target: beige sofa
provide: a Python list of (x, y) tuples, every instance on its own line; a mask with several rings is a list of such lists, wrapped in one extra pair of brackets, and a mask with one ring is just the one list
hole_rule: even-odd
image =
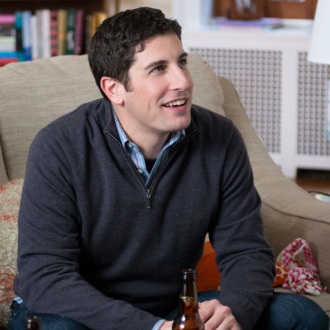
[[(29, 145), (39, 129), (54, 119), (67, 112), (74, 109), (80, 104), (101, 97), (90, 72), (86, 56), (64, 56), (30, 62), (16, 63), (0, 68), (0, 186), (0, 248), (0, 295), (0, 328), (8, 323), (9, 304), (14, 295), (11, 289), (11, 282), (16, 271), (17, 215), (21, 189), (25, 171), (25, 164)], [(197, 56), (189, 55), (189, 64), (195, 83), (194, 102), (221, 113), (234, 121), (243, 136), (247, 146), (255, 177), (255, 183), (263, 202), (262, 210), (266, 236), (276, 255), (297, 237), (304, 238), (309, 244), (317, 260), (322, 282), (330, 288), (330, 246), (329, 242), (330, 224), (330, 205), (317, 200), (282, 175), (279, 168), (273, 163), (251, 125), (232, 84), (224, 78), (216, 77), (210, 67)], [(322, 294), (317, 297), (310, 297), (316, 300), (330, 315), (330, 295)]]

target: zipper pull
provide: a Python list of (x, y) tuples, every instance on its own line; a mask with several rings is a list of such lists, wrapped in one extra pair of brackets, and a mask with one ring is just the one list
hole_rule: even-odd
[(148, 189), (146, 193), (147, 203), (147, 208), (150, 209), (152, 208), (152, 202), (150, 190)]

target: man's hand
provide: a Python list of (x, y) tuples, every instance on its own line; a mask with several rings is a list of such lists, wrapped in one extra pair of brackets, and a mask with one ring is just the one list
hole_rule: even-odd
[(171, 330), (172, 328), (173, 321), (167, 321), (163, 323), (163, 324), (160, 328), (160, 330)]
[[(205, 330), (240, 330), (242, 329), (236, 320), (232, 313), (230, 308), (221, 304), (218, 300), (214, 299), (212, 300), (199, 303), (199, 313), (201, 318), (205, 325)], [(172, 329), (173, 321), (165, 321), (159, 330), (168, 330)]]
[(214, 329), (223, 330), (241, 330), (240, 326), (237, 322), (231, 311), (231, 309), (227, 306), (222, 305), (218, 300), (214, 299), (212, 300), (199, 303), (199, 313), (201, 318), (205, 325), (205, 330), (216, 330)]

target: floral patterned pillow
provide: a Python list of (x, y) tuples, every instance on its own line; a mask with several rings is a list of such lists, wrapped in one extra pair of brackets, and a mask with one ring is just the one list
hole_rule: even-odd
[(12, 289), (14, 280), (17, 270), (16, 262), (17, 248), (17, 221), (23, 183), (23, 179), (19, 179), (10, 182), (0, 187), (0, 327), (6, 327), (8, 324), (10, 316), (10, 307), (12, 300), (15, 296), (15, 295)]

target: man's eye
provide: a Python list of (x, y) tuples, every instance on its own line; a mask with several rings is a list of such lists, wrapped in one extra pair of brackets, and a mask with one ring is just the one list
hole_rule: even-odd
[(182, 59), (179, 61), (179, 65), (182, 66), (188, 65), (187, 64), (187, 60), (185, 57), (184, 59)]
[(162, 65), (160, 65), (154, 68), (153, 69), (152, 71), (155, 72), (159, 72), (164, 70), (164, 66)]

